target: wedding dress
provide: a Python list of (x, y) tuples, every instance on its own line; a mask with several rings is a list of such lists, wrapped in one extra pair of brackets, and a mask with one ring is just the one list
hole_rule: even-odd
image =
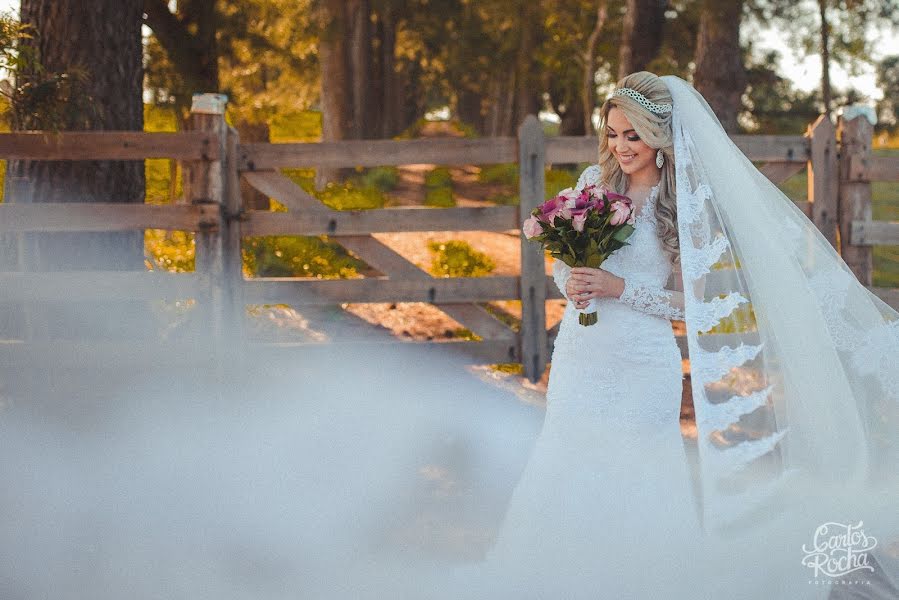
[[(649, 580), (655, 577), (660, 592), (671, 593), (675, 576), (682, 576), (700, 528), (679, 421), (683, 380), (681, 358), (670, 319), (683, 319), (683, 294), (663, 288), (673, 269), (658, 238), (654, 206), (659, 187), (654, 187), (637, 215), (629, 244), (611, 254), (601, 267), (625, 279), (625, 290), (621, 297), (598, 299), (598, 322), (588, 327), (578, 323), (578, 312), (570, 300), (566, 307), (552, 355), (543, 426), (526, 467), (514, 491), (500, 531), (485, 561), (500, 571), (516, 573), (503, 579), (504, 593), (514, 589), (541, 597), (596, 597), (597, 586), (617, 597), (638, 597), (654, 588)], [(554, 280), (564, 296), (571, 268), (557, 259), (553, 264)], [(593, 164), (580, 175), (576, 189), (599, 182), (599, 167)], [(523, 573), (539, 573), (541, 577), (529, 578)]]

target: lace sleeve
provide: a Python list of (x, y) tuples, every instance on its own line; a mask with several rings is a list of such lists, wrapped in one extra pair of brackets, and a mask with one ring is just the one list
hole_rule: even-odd
[(594, 164), (587, 167), (581, 174), (578, 179), (575, 189), (580, 190), (588, 185), (594, 184), (598, 184), (600, 179), (600, 170), (599, 166)]
[(557, 259), (553, 259), (552, 267), (554, 280), (563, 297), (569, 300), (565, 290), (567, 282), (571, 274), (571, 268), (561, 260)]
[(665, 289), (654, 285), (649, 285), (632, 278), (625, 278), (624, 289), (620, 297), (620, 301), (642, 312), (659, 316), (672, 320), (685, 320), (685, 301), (683, 292)]

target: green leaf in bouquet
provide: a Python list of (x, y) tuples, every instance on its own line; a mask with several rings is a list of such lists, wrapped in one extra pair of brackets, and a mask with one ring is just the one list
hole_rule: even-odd
[(601, 254), (597, 253), (590, 253), (587, 257), (585, 266), (592, 268), (599, 268), (603, 262), (603, 258)]
[(631, 236), (635, 229), (632, 225), (626, 224), (616, 230), (614, 234), (610, 237), (620, 242), (624, 242)]

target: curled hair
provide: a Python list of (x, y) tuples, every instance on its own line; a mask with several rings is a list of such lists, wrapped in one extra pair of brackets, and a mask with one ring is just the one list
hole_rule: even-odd
[[(653, 113), (629, 96), (614, 96), (606, 100), (600, 110), (599, 145), (599, 161), (602, 183), (619, 193), (626, 194), (628, 185), (628, 178), (609, 149), (605, 130), (610, 109), (614, 107), (621, 109), (642, 141), (654, 149), (661, 149), (664, 158), (655, 210), (655, 216), (659, 226), (659, 236), (663, 247), (673, 262), (679, 259), (676, 201), (676, 189), (671, 112), (660, 114)], [(659, 104), (672, 103), (672, 97), (665, 83), (653, 73), (642, 71), (628, 75), (617, 82), (616, 88), (630, 88), (640, 93), (650, 101)]]

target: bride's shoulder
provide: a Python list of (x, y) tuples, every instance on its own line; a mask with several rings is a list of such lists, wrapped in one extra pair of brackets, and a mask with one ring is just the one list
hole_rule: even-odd
[(578, 179), (575, 189), (581, 189), (587, 185), (598, 184), (600, 180), (601, 171), (599, 165), (593, 164), (583, 170)]

